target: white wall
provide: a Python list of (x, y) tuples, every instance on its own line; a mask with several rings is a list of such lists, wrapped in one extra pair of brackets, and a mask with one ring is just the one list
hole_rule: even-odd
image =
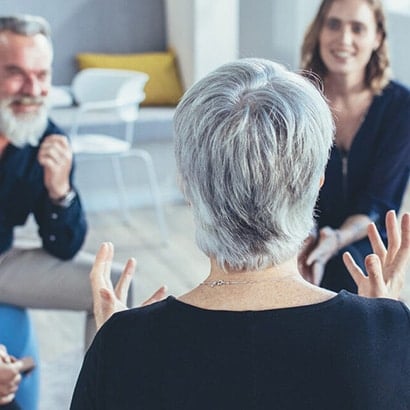
[(224, 63), (239, 58), (239, 0), (166, 0), (166, 8), (168, 44), (177, 51), (183, 81), (186, 88), (215, 68)]
[(312, 18), (320, 0), (289, 0), (285, 1), (281, 0), (260, 0), (256, 2), (253, 0), (241, 0), (240, 5), (240, 57), (260, 57), (272, 59), (282, 63), (295, 70), (299, 65), (299, 51), (304, 32), (308, 24)]
[(194, 3), (190, 0), (165, 0), (166, 10), (167, 31), (168, 45), (176, 50), (178, 58), (179, 66), (184, 87), (187, 88), (188, 84), (192, 83), (195, 76), (195, 68), (193, 62), (193, 56), (194, 40), (193, 29), (194, 20), (192, 17), (194, 13)]
[(271, 0), (241, 0), (240, 5), (239, 45), (240, 56), (252, 57), (271, 58), (272, 51), (275, 47), (274, 20), (274, 2)]
[(410, 14), (398, 14), (393, 12), (388, 14), (388, 39), (390, 50), (393, 72), (393, 76), (399, 80), (410, 86), (410, 57), (408, 41), (410, 33)]

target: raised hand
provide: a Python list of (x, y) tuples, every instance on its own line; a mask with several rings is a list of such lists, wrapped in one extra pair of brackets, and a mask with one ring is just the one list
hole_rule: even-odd
[(57, 199), (63, 197), (70, 189), (70, 182), (69, 178), (72, 165), (73, 156), (71, 148), (66, 137), (62, 135), (53, 134), (46, 137), (39, 148), (38, 159), (39, 163), (44, 167), (44, 183), (51, 199)]
[(343, 260), (347, 268), (358, 287), (358, 294), (362, 296), (371, 297), (384, 297), (398, 299), (404, 283), (407, 265), (410, 260), (410, 214), (406, 212), (403, 216), (401, 222), (401, 234), (396, 215), (394, 211), (389, 211), (386, 215), (386, 227), (388, 239), (388, 245), (387, 250), (384, 245), (377, 230), (375, 224), (370, 224), (368, 228), (368, 235), (374, 254), (368, 255), (365, 259), (365, 264), (367, 277), (357, 265), (350, 254), (347, 251), (343, 256)]
[[(97, 329), (99, 329), (114, 313), (128, 309), (126, 303), (128, 292), (136, 266), (136, 262), (134, 258), (130, 258), (127, 262), (119, 280), (114, 289), (111, 279), (111, 268), (114, 252), (113, 243), (107, 242), (101, 245), (97, 253), (90, 275), (93, 296), (94, 312)], [(165, 297), (166, 291), (166, 287), (162, 286), (149, 298), (141, 305), (147, 305), (161, 300)]]

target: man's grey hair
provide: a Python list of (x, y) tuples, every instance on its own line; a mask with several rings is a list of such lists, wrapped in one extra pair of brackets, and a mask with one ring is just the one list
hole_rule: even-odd
[(27, 36), (33, 36), (37, 34), (41, 34), (46, 37), (51, 47), (52, 47), (51, 36), (51, 31), (49, 23), (41, 16), (37, 16), (21, 14), (5, 16), (0, 16), (0, 33), (4, 31), (10, 31), (16, 34)]
[(174, 117), (175, 149), (179, 181), (184, 194), (192, 207), (195, 219), (197, 244), (204, 253), (215, 259), (220, 267), (238, 270), (257, 270), (282, 263), (296, 255), (313, 226), (315, 204), (333, 140), (334, 128), (331, 112), (322, 94), (310, 81), (274, 62), (262, 59), (243, 59), (224, 65), (212, 72), (192, 86), (185, 94), (178, 106)]

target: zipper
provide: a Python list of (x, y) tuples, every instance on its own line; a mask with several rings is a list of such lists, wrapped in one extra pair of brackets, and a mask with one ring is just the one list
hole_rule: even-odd
[(348, 194), (348, 182), (347, 178), (348, 168), (348, 151), (343, 150), (339, 150), (341, 156), (342, 168), (342, 187), (343, 197), (345, 201), (346, 202)]

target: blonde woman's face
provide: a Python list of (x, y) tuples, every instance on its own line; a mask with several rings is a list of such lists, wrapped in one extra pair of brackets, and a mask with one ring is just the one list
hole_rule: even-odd
[(319, 36), (319, 47), (321, 57), (329, 73), (330, 74), (353, 75), (364, 76), (366, 66), (370, 59), (372, 52), (378, 48), (381, 41), (381, 37), (377, 30), (376, 22), (374, 12), (365, 0), (338, 0), (334, 1), (325, 17), (324, 23)]

